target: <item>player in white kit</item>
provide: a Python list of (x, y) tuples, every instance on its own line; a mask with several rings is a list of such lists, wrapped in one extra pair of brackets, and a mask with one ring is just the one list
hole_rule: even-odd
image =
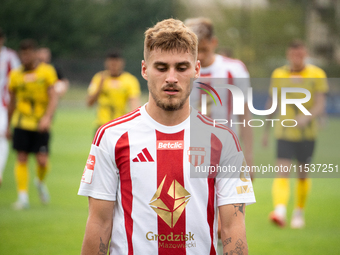
[[(247, 98), (247, 90), (250, 86), (249, 73), (246, 67), (242, 61), (223, 56), (215, 53), (218, 43), (218, 41), (214, 34), (214, 28), (210, 19), (199, 17), (201, 18), (191, 18), (186, 20), (185, 25), (191, 29), (197, 35), (199, 43), (198, 46), (198, 59), (201, 63), (200, 81), (208, 84), (212, 86), (216, 85), (227, 84), (234, 85), (241, 89), (245, 99)], [(253, 133), (251, 128), (248, 124), (248, 122), (252, 117), (245, 100), (244, 104), (245, 114), (243, 115), (233, 115), (233, 104), (231, 91), (223, 88), (215, 88), (223, 103), (223, 107), (212, 103), (209, 106), (208, 115), (213, 119), (221, 119), (229, 121), (225, 124), (239, 135), (243, 143), (246, 161), (249, 166), (253, 165)], [(201, 94), (201, 90), (193, 89), (191, 96), (191, 102), (195, 102), (199, 108), (201, 102), (200, 98)]]
[[(245, 65), (242, 61), (223, 56), (215, 53), (218, 44), (218, 40), (214, 35), (214, 28), (211, 20), (204, 18), (193, 18), (185, 20), (185, 25), (191, 29), (197, 35), (199, 43), (198, 46), (198, 59), (201, 63), (201, 71), (200, 75), (201, 81), (208, 81), (211, 79), (212, 86), (214, 86), (214, 80), (219, 84), (228, 84), (237, 86), (243, 93), (245, 99), (247, 98), (247, 91), (250, 86), (250, 78), (249, 73)], [(251, 114), (245, 101), (244, 103), (245, 115), (234, 115), (233, 110), (232, 95), (229, 90), (216, 88), (217, 91), (223, 103), (223, 107), (214, 104), (210, 104), (209, 116), (213, 119), (224, 119), (228, 121), (226, 125), (232, 129), (240, 138), (243, 143), (244, 147), (246, 161), (248, 165), (253, 165), (253, 134), (252, 129), (248, 124), (248, 122), (251, 118)], [(194, 89), (191, 94), (191, 102), (199, 101), (200, 94), (200, 90)]]
[[(169, 19), (158, 23), (154, 27), (147, 30), (145, 34), (144, 59), (142, 63), (142, 76), (148, 81), (149, 95), (148, 103), (132, 112), (108, 123), (99, 128), (94, 138), (91, 149), (83, 174), (78, 195), (89, 196), (89, 215), (81, 254), (107, 254), (108, 248), (111, 254), (131, 255), (136, 254), (193, 254), (197, 255), (216, 254), (217, 236), (217, 208), (221, 216), (222, 226), (222, 237), (225, 242), (224, 253), (248, 254), (245, 226), (245, 204), (254, 203), (255, 199), (250, 178), (239, 172), (237, 178), (220, 178), (209, 171), (209, 179), (203, 170), (209, 167), (234, 167), (239, 170), (244, 164), (244, 157), (238, 140), (234, 132), (222, 125), (214, 127), (210, 118), (202, 115), (196, 110), (190, 107), (188, 98), (191, 90), (191, 79), (199, 77), (200, 63), (197, 59), (197, 36), (179, 20)], [(197, 169), (202, 171), (201, 178), (193, 178), (192, 173)], [(193, 130), (200, 130), (201, 139), (193, 139)]]
[(5, 40), (6, 38), (4, 33), (0, 27), (0, 187), (2, 183), (3, 172), (6, 164), (8, 153), (8, 141), (6, 136), (8, 116), (7, 111), (7, 106), (9, 101), (8, 82), (8, 77), (11, 70), (16, 68), (21, 64), (18, 57), (14, 50), (4, 46)]

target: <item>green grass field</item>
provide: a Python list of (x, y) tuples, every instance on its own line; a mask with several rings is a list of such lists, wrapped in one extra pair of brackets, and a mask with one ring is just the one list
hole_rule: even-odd
[[(0, 189), (0, 255), (13, 254), (17, 255), (26, 254), (42, 255), (67, 254), (79, 254), (84, 233), (87, 216), (87, 199), (77, 195), (80, 180), (87, 157), (94, 132), (93, 123), (95, 111), (87, 109), (81, 100), (84, 96), (84, 91), (78, 91), (72, 90), (61, 103), (56, 116), (53, 131), (51, 154), (51, 171), (48, 177), (47, 184), (50, 190), (51, 202), (48, 206), (41, 205), (33, 181), (35, 165), (34, 158), (30, 159), (30, 197), (31, 209), (23, 211), (14, 211), (10, 206), (16, 199), (16, 191), (13, 172), (13, 168), (15, 160), (13, 151), (10, 155), (5, 172), (3, 185)], [(266, 255), (273, 254), (340, 254), (338, 243), (340, 235), (340, 179), (314, 179), (306, 215), (307, 228), (300, 230), (293, 230), (289, 228), (279, 229), (271, 225), (268, 221), (268, 213), (272, 210), (271, 193), (271, 187), (272, 179), (257, 178), (254, 183), (254, 187), (257, 203), (249, 206), (246, 213), (247, 235), (250, 254)], [(339, 150), (340, 140), (336, 135), (340, 127), (340, 119), (330, 119), (326, 128), (322, 130), (318, 141), (316, 155), (313, 163), (327, 163), (340, 164)], [(264, 149), (259, 145), (261, 130), (257, 129), (255, 147), (255, 165), (274, 163), (273, 141), (270, 148)], [(293, 205), (293, 200), (288, 206), (289, 218)], [(79, 101), (69, 101), (75, 98)], [(291, 182), (293, 187), (293, 178)]]

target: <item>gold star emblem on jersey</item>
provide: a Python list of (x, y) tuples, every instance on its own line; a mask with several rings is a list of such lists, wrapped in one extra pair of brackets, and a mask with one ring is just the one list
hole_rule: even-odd
[(162, 181), (152, 199), (149, 204), (150, 206), (158, 215), (161, 218), (167, 223), (169, 227), (173, 228), (177, 222), (184, 210), (189, 201), (191, 195), (177, 180), (173, 180), (166, 194), (172, 198), (173, 206), (168, 206), (161, 200), (161, 195), (166, 178), (166, 175)]

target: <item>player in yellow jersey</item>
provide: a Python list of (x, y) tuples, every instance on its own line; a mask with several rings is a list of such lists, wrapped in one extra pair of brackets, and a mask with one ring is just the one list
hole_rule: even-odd
[(59, 69), (59, 66), (53, 65), (53, 63), (51, 63), (52, 56), (51, 51), (49, 48), (45, 47), (42, 47), (37, 50), (37, 57), (39, 61), (47, 64), (51, 64), (55, 69), (57, 74), (58, 80), (55, 84), (55, 90), (60, 98), (64, 96), (66, 93), (69, 87), (69, 80), (64, 76), (62, 71), (60, 67)]
[(98, 102), (96, 125), (98, 127), (108, 122), (125, 114), (126, 112), (127, 103), (129, 103), (130, 111), (140, 106), (140, 102), (139, 98), (141, 93), (139, 83), (136, 77), (129, 73), (124, 71), (125, 62), (119, 52), (111, 52), (106, 56), (105, 65), (106, 70), (99, 72), (93, 77), (88, 89), (87, 105), (91, 106)]
[[(287, 104), (286, 109), (286, 115), (277, 117), (280, 121), (284, 119), (294, 119), (298, 123), (296, 127), (285, 127), (281, 125), (276, 125), (275, 130), (275, 136), (277, 140), (277, 159), (276, 164), (289, 167), (296, 159), (298, 165), (303, 167), (311, 162), (317, 135), (317, 117), (324, 113), (328, 88), (325, 71), (313, 65), (304, 63), (307, 56), (307, 49), (302, 41), (296, 40), (289, 45), (287, 52), (287, 57), (289, 64), (274, 70), (269, 93), (271, 97), (273, 87), (277, 87), (279, 101), (281, 97), (281, 88), (288, 87), (306, 88), (311, 94), (311, 99), (302, 105), (313, 115), (304, 115), (294, 104)], [(279, 226), (284, 227), (286, 223), (286, 209), (290, 195), (289, 178), (289, 172), (285, 173), (279, 173), (278, 178), (274, 179), (272, 190), (273, 196), (274, 210), (270, 215), (270, 220)], [(307, 173), (303, 171), (298, 176), (296, 187), (295, 200), (295, 206), (291, 221), (291, 228), (301, 228), (305, 226), (304, 212), (306, 201), (310, 190), (311, 180), (307, 178)], [(305, 96), (300, 93), (288, 93), (286, 98), (293, 99), (303, 98)], [(263, 138), (263, 144), (266, 146), (268, 142), (269, 125), (267, 125)], [(272, 104), (272, 98), (267, 103), (268, 109)]]
[(57, 103), (57, 95), (54, 89), (54, 85), (57, 80), (56, 71), (52, 66), (44, 63), (38, 63), (36, 56), (36, 42), (30, 39), (26, 39), (20, 43), (19, 55), (23, 64), (17, 69), (10, 72), (9, 83), (10, 101), (8, 109), (8, 121), (7, 136), (11, 137), (10, 122), (14, 129), (13, 140), (13, 147), (17, 152), (17, 160), (15, 168), (15, 173), (18, 191), (18, 200), (14, 205), (15, 209), (24, 209), (29, 207), (28, 190), (29, 177), (28, 176), (28, 157), (29, 153), (34, 153), (37, 161), (37, 174), (36, 185), (38, 189), (41, 201), (45, 204), (49, 202), (49, 197), (47, 188), (44, 182), (48, 168), (49, 131), (51, 126), (52, 119)]

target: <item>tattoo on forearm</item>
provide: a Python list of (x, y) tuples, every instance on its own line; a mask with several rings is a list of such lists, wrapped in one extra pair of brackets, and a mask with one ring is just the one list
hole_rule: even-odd
[(223, 241), (223, 247), (224, 247), (230, 243), (231, 241), (231, 237), (228, 238)]
[(240, 239), (239, 238), (235, 245), (235, 249), (227, 252), (222, 255), (243, 255), (244, 253), (245, 246), (242, 240)]
[(108, 248), (108, 244), (105, 245), (103, 242), (101, 236), (100, 238), (100, 242), (98, 255), (106, 255), (107, 253)]
[(234, 215), (237, 216), (237, 212), (242, 212), (240, 213), (244, 214), (245, 205), (244, 203), (240, 203), (238, 204), (233, 204), (235, 211)]

